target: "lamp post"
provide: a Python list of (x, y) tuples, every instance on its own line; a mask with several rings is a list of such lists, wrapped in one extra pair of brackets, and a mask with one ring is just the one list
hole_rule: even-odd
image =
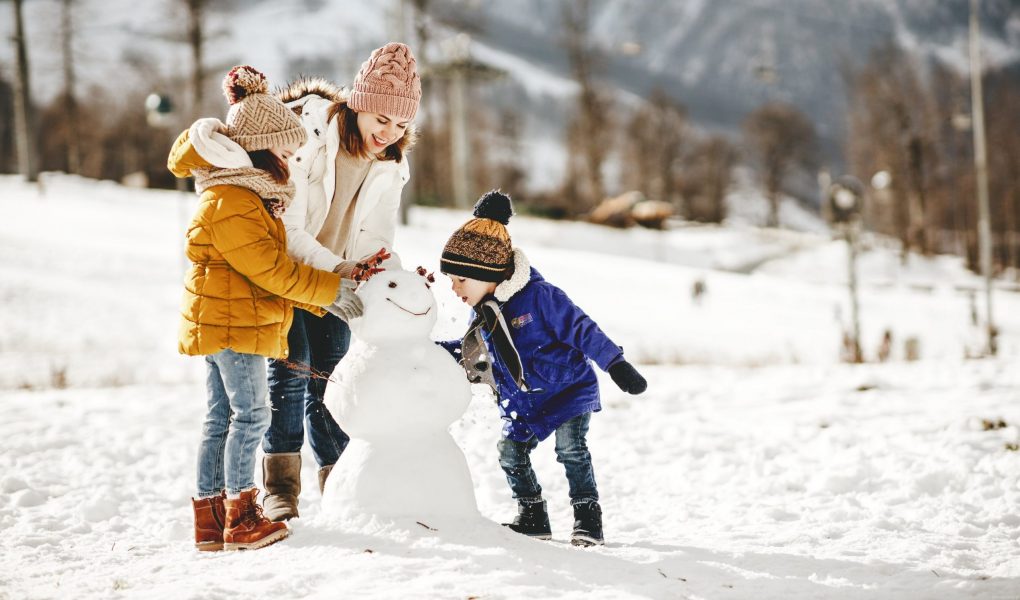
[[(166, 95), (155, 93), (151, 93), (145, 98), (146, 119), (149, 126), (155, 129), (163, 129), (168, 127), (172, 122), (175, 112), (175, 107), (171, 98)], [(184, 179), (175, 179), (176, 189), (179, 191), (187, 191), (187, 181)]]
[(986, 146), (981, 73), (980, 40), (980, 31), (978, 17), (979, 0), (971, 0), (970, 6), (969, 52), (972, 107), (972, 121), (979, 220), (978, 225), (980, 265), (985, 282), (987, 339), (986, 353), (993, 357), (997, 352), (996, 333), (993, 318), (992, 289), (992, 252)]
[(861, 217), (866, 187), (857, 179), (848, 175), (840, 177), (829, 186), (827, 198), (829, 213), (848, 245), (848, 284), (851, 307), (852, 362), (857, 363), (863, 362), (860, 338), (860, 316), (858, 294), (857, 269), (858, 243), (861, 226)]

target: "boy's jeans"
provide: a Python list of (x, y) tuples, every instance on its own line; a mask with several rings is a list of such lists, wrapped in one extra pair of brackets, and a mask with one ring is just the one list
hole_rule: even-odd
[(329, 377), (349, 348), (351, 334), (347, 323), (330, 313), (319, 317), (301, 309), (295, 309), (293, 323), (288, 336), (289, 355), (287, 361), (305, 367), (297, 370), (288, 366), (282, 361), (270, 359), (268, 369), (270, 396), (272, 411), (271, 423), (263, 441), (263, 449), (267, 454), (300, 452), (304, 442), (306, 420), (309, 443), (319, 467), (335, 464), (351, 439), (341, 429), (325, 407), (323, 399), (327, 381), (316, 376), (310, 376), (306, 369), (310, 367), (315, 374)]
[[(587, 501), (597, 501), (599, 497), (594, 476), (590, 454), (587, 447), (585, 437), (589, 427), (591, 413), (585, 413), (566, 422), (555, 430), (555, 449), (558, 462), (564, 465), (569, 487), (569, 494), (572, 506)], [(539, 443), (536, 437), (532, 437), (524, 443), (502, 438), (498, 444), (500, 455), (500, 464), (505, 473), (515, 499), (525, 502), (538, 500), (542, 494), (542, 489), (538, 482), (530, 460), (530, 453)]]
[(231, 495), (255, 488), (254, 475), (255, 453), (270, 420), (264, 356), (241, 353), (226, 349), (206, 357), (208, 406), (198, 457), (198, 498), (217, 495), (224, 489)]

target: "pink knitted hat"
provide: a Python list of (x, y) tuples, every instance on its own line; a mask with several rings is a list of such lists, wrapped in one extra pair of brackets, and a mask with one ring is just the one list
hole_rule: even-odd
[(409, 120), (413, 119), (417, 111), (421, 97), (421, 86), (415, 59), (409, 47), (401, 43), (389, 43), (373, 51), (370, 57), (362, 66), (354, 81), (348, 104), (354, 111), (386, 114)]

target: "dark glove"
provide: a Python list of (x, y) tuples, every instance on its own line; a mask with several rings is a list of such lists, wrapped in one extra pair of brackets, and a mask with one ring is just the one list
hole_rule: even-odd
[(620, 389), (628, 393), (635, 395), (643, 393), (647, 388), (647, 382), (643, 376), (628, 362), (625, 360), (611, 366), (608, 371), (611, 377)]

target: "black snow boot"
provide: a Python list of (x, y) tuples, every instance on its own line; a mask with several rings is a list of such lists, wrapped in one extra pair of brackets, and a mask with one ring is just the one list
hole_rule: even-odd
[(601, 506), (595, 501), (587, 501), (573, 505), (574, 516), (575, 520), (571, 537), (571, 544), (575, 546), (588, 546), (604, 544)]
[(511, 523), (502, 524), (514, 531), (534, 538), (546, 540), (551, 540), (551, 527), (545, 500), (538, 501), (518, 501), (518, 514)]

